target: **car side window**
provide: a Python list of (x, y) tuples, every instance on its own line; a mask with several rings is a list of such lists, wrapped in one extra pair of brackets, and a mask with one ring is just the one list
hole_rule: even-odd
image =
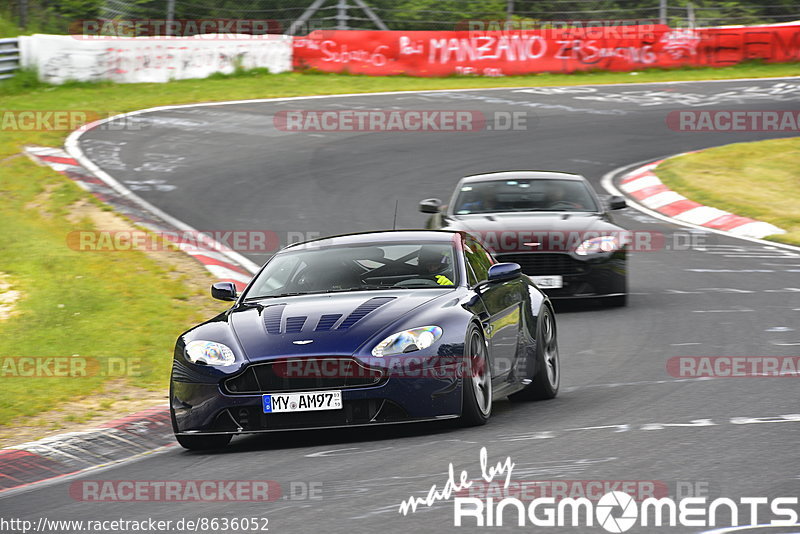
[[(494, 263), (491, 257), (485, 249), (475, 240), (466, 240), (465, 245), (465, 255), (470, 268), (474, 272), (475, 283), (487, 280), (489, 267)], [(473, 286), (472, 280), (469, 281)]]

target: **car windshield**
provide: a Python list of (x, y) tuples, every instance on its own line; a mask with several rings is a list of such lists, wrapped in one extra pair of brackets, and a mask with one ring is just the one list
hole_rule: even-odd
[(547, 179), (520, 179), (518, 180), (500, 180), (466, 183), (461, 187), (454, 205), (454, 213), (458, 215), (464, 214), (521, 211), (599, 211), (593, 196), (584, 182), (579, 180)]
[(458, 282), (455, 266), (455, 255), (452, 243), (404, 243), (312, 247), (314, 243), (303, 248), (285, 250), (274, 257), (259, 275), (245, 296), (245, 300), (316, 293), (355, 291), (389, 289), (454, 287)]

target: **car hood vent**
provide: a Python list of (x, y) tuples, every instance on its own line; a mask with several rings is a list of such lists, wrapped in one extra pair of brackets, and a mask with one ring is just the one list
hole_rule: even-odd
[(307, 318), (308, 317), (302, 316), (297, 316), (295, 317), (288, 317), (286, 320), (286, 324), (285, 333), (296, 333), (301, 332)]
[[(315, 331), (347, 330), (352, 327), (359, 321), (380, 307), (397, 298), (398, 297), (374, 297), (363, 302), (354, 309), (342, 320), (343, 314), (324, 314), (320, 316), (315, 327)], [(301, 333), (308, 319), (308, 315), (291, 316), (284, 318), (287, 304), (290, 308), (289, 313), (298, 311), (292, 304), (282, 303), (265, 307), (262, 311), (262, 318), (264, 326), (268, 334)]]
[(395, 299), (397, 297), (374, 297), (361, 304), (346, 317), (344, 321), (338, 326), (337, 330), (341, 330), (350, 328), (360, 320), (380, 307)]
[(326, 314), (321, 316), (318, 322), (315, 331), (328, 331), (332, 329), (335, 324), (342, 316), (342, 314)]
[(281, 334), (281, 323), (282, 317), (286, 304), (278, 304), (265, 307), (262, 313), (262, 318), (266, 329), (269, 334)]

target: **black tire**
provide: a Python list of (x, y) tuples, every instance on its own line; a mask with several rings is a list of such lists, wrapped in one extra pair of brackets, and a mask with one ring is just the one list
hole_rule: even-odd
[(509, 396), (510, 400), (517, 402), (552, 399), (557, 396), (560, 384), (560, 363), (558, 350), (556, 325), (553, 314), (549, 307), (544, 306), (539, 314), (537, 330), (536, 351), (536, 366), (537, 372), (530, 383), (522, 390)]
[(183, 448), (190, 450), (211, 450), (224, 448), (232, 440), (232, 435), (228, 434), (219, 434), (217, 435), (193, 435), (189, 436), (185, 435), (175, 435), (176, 439)]
[(465, 342), (464, 355), (464, 371), (462, 379), (462, 411), (460, 420), (461, 426), (478, 426), (486, 424), (491, 415), (492, 405), (492, 397), (491, 370), (488, 357), (488, 350), (483, 336), (480, 329), (474, 323), (468, 330)]

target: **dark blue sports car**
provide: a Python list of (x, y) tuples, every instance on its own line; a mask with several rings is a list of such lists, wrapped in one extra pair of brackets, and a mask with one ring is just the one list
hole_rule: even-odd
[(230, 309), (182, 334), (176, 343), (171, 379), (170, 402), (174, 432), (180, 444), (189, 450), (225, 447), (233, 435), (280, 430), (360, 426), (459, 418), (464, 425), (483, 425), (491, 415), (493, 399), (506, 396), (514, 400), (550, 399), (557, 395), (560, 378), (556, 325), (550, 301), (514, 263), (499, 263), (471, 236), (463, 232), (422, 230), (363, 233), (321, 239), (287, 247), (272, 257), (238, 297), (233, 285), (223, 281), (212, 286), (213, 297), (236, 302)]

